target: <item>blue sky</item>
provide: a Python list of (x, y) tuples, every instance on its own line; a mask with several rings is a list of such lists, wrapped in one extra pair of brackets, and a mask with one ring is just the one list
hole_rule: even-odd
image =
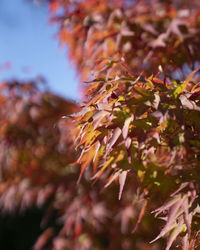
[[(14, 78), (19, 79), (30, 79), (40, 75), (45, 77), (51, 90), (60, 95), (74, 100), (78, 100), (80, 96), (78, 94), (78, 79), (76, 78), (76, 74), (72, 64), (67, 60), (66, 51), (65, 49), (59, 49), (58, 41), (54, 37), (57, 30), (56, 26), (48, 24), (48, 9), (44, 7), (32, 4), (31, 1), (21, 0), (0, 0), (0, 76), (0, 80), (10, 79)], [(11, 69), (3, 69), (3, 64), (8, 61), (11, 62)]]

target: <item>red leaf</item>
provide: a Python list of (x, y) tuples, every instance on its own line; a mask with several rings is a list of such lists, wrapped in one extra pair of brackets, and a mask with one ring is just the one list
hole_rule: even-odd
[(52, 1), (49, 6), (50, 13), (51, 12), (56, 12), (59, 8), (59, 3), (56, 1)]

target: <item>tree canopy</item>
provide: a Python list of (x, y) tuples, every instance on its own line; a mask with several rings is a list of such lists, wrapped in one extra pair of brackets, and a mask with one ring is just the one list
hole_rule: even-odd
[[(182, 0), (173, 1), (149, 0), (132, 1), (126, 0), (48, 0), (51, 22), (59, 24), (57, 36), (61, 46), (67, 46), (70, 58), (74, 63), (80, 76), (84, 99), (77, 109), (74, 105), (49, 93), (43, 92), (32, 83), (23, 86), (16, 82), (2, 85), (1, 96), (1, 161), (1, 209), (6, 212), (25, 209), (27, 206), (47, 204), (46, 214), (43, 221), (44, 231), (35, 244), (35, 249), (122, 249), (126, 250), (131, 249), (196, 249), (200, 245), (199, 238), (200, 234), (199, 217), (200, 212), (199, 199), (199, 175), (200, 103), (199, 70), (200, 18), (200, 1), (189, 2)], [(53, 226), (48, 224), (49, 216), (56, 212), (56, 219)]]
[(64, 14), (54, 16), (52, 20), (60, 24), (58, 35), (61, 44), (69, 46), (70, 56), (79, 70), (81, 77), (86, 83), (84, 87), (86, 100), (81, 106), (81, 111), (73, 116), (77, 127), (77, 145), (81, 150), (81, 154), (77, 162), (81, 164), (80, 178), (88, 166), (92, 165), (94, 173), (92, 178), (95, 182), (99, 179), (105, 179), (107, 188), (116, 179), (119, 183), (119, 200), (121, 198), (126, 178), (130, 175), (132, 186), (143, 204), (138, 221), (147, 213), (154, 210), (154, 215), (164, 220), (163, 226), (156, 238), (168, 237), (166, 249), (170, 248), (179, 235), (181, 239), (183, 249), (193, 249), (198, 242), (199, 230), (197, 224), (199, 214), (198, 195), (199, 179), (198, 175), (199, 157), (199, 77), (198, 73), (199, 55), (199, 2), (172, 1), (101, 1), (83, 0), (85, 1), (52, 1), (50, 7), (57, 5), (53, 12), (58, 8), (63, 8)]

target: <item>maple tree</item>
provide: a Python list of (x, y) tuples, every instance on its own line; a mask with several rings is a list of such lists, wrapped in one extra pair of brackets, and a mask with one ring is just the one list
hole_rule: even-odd
[[(198, 172), (199, 164), (200, 96), (199, 78), (200, 10), (199, 1), (190, 2), (182, 0), (177, 1), (145, 0), (136, 1), (122, 0), (49, 0), (51, 21), (60, 25), (57, 36), (62, 46), (68, 46), (70, 57), (76, 66), (83, 84), (84, 101), (77, 107), (63, 99), (42, 91), (33, 83), (22, 85), (17, 82), (2, 85), (1, 94), (1, 165), (0, 205), (3, 212), (23, 211), (34, 205), (39, 206), (46, 205), (45, 214), (42, 221), (43, 231), (34, 245), (34, 249), (170, 249), (196, 249), (199, 245), (199, 216), (200, 212), (199, 201), (199, 177)], [(56, 219), (51, 218), (56, 213)]]
[[(101, 183), (95, 183), (95, 189), (91, 188), (90, 177), (85, 175), (78, 186), (77, 183), (79, 172), (79, 167), (69, 165), (70, 162), (75, 161), (77, 154), (72, 147), (70, 133), (73, 124), (65, 116), (77, 110), (76, 106), (72, 103), (43, 90), (43, 86), (38, 79), (32, 82), (23, 82), (13, 81), (2, 83), (0, 91), (1, 151), (1, 175), (0, 194), (1, 224), (0, 228), (1, 232), (0, 241), (6, 249), (27, 249), (34, 245), (34, 249), (91, 249), (94, 244), (99, 249), (104, 249), (108, 247), (115, 249), (123, 243), (124, 247), (145, 244), (144, 239), (148, 242), (153, 236), (152, 231), (146, 230), (145, 236), (140, 231), (136, 237), (131, 237), (129, 218), (133, 219), (135, 212), (140, 210), (143, 201), (136, 200), (132, 206), (132, 194), (133, 188), (130, 181), (130, 187), (127, 191), (125, 200), (118, 201), (115, 188), (110, 187), (109, 193), (103, 193)], [(13, 239), (5, 241), (8, 233)], [(116, 225), (110, 228), (110, 224)], [(12, 226), (7, 225), (8, 221)]]
[[(155, 217), (159, 217), (165, 221), (159, 233), (151, 243), (163, 237), (167, 237), (166, 250), (178, 244), (183, 249), (195, 249), (199, 243), (199, 234), (198, 219), (200, 210), (198, 205), (199, 181), (198, 173), (199, 157), (199, 74), (198, 76), (200, 27), (199, 16), (199, 1), (188, 2), (184, 1), (96, 1), (89, 0), (73, 1), (50, 1), (50, 6), (57, 5), (52, 21), (60, 24), (58, 35), (61, 45), (68, 45), (71, 58), (78, 69), (82, 80), (86, 83), (84, 87), (85, 92), (85, 102), (81, 104), (81, 111), (73, 115), (77, 128), (75, 145), (81, 149), (81, 154), (77, 161), (81, 166), (79, 182), (89, 166), (93, 166), (93, 180), (106, 179), (105, 188), (115, 181), (119, 182), (119, 199), (121, 199), (124, 186), (127, 176), (131, 178), (132, 187), (135, 186), (135, 192), (143, 203), (136, 224), (136, 230), (143, 217), (153, 211)], [(63, 14), (55, 14), (58, 8), (63, 9)]]

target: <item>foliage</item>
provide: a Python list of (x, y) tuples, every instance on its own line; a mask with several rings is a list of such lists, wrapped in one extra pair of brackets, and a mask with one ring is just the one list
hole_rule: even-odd
[[(16, 82), (2, 85), (1, 94), (0, 128), (1, 144), (1, 167), (0, 204), (2, 212), (22, 212), (33, 205), (46, 207), (46, 212), (42, 222), (43, 232), (35, 244), (34, 249), (126, 249), (178, 249), (196, 249), (199, 245), (199, 156), (200, 122), (199, 117), (200, 103), (198, 66), (200, 59), (198, 54), (200, 33), (199, 1), (188, 2), (181, 0), (177, 1), (145, 0), (135, 1), (99, 0), (49, 0), (51, 21), (61, 25), (57, 35), (61, 45), (69, 47), (70, 57), (75, 64), (81, 77), (85, 82), (84, 88), (85, 101), (81, 103), (79, 111), (68, 116), (76, 107), (60, 98), (40, 90), (35, 84), (21, 85)], [(75, 138), (74, 145), (79, 155), (78, 160), (72, 147), (70, 137)], [(77, 186), (76, 182), (79, 171), (76, 165), (80, 165), (80, 173)], [(70, 161), (75, 162), (69, 166)], [(59, 118), (65, 116), (58, 122)]]
[[(140, 195), (145, 197), (146, 201), (158, 206), (162, 204), (159, 200), (156, 203), (156, 197), (162, 197), (162, 202), (171, 198), (170, 205), (162, 205), (157, 214), (165, 214), (166, 224), (159, 236), (164, 236), (169, 233), (169, 240), (166, 249), (169, 249), (177, 235), (184, 233), (185, 235), (183, 239), (188, 243), (183, 247), (188, 250), (191, 234), (192, 220), (200, 212), (198, 204), (194, 205), (195, 201), (198, 197), (197, 193), (199, 180), (198, 172), (199, 162), (199, 123), (198, 114), (200, 109), (199, 96), (195, 90), (196, 85), (189, 81), (196, 71), (195, 71), (182, 83), (178, 84), (174, 81), (166, 84), (158, 78), (152, 76), (142, 81), (138, 78), (133, 78), (129, 75), (124, 75), (120, 72), (118, 77), (105, 81), (101, 80), (97, 82), (99, 90), (90, 100), (82, 107), (81, 116), (75, 117), (79, 134), (77, 138), (78, 144), (82, 149), (82, 154), (78, 161), (81, 165), (81, 174), (88, 165), (93, 165), (95, 173), (92, 179), (106, 178), (106, 186), (110, 185), (115, 179), (119, 179), (120, 190), (119, 195), (120, 200), (124, 184), (127, 175), (133, 175), (132, 179), (133, 183), (137, 180), (138, 184), (137, 188)], [(175, 190), (177, 195), (170, 195)], [(119, 95), (114, 91), (120, 89)], [(193, 235), (199, 231), (193, 230)], [(172, 230), (176, 230), (174, 234)]]
[[(65, 190), (65, 183), (70, 176), (65, 177), (69, 171), (67, 165), (74, 159), (75, 154), (71, 147), (71, 142), (65, 138), (60, 137), (60, 127), (67, 126), (65, 132), (70, 129), (70, 125), (65, 120), (64, 124), (58, 122), (61, 116), (67, 113), (70, 113), (77, 110), (76, 106), (72, 103), (50, 93), (42, 90), (43, 86), (40, 79), (27, 83), (20, 83), (16, 81), (6, 82), (1, 84), (0, 95), (0, 147), (1, 151), (0, 158), (1, 165), (0, 178), (0, 202), (1, 214), (6, 214), (11, 213), (17, 215), (24, 213), (34, 207), (38, 207), (43, 210), (47, 205), (45, 217), (48, 215), (58, 202), (57, 194), (59, 189)], [(63, 196), (61, 191), (59, 195)], [(67, 149), (63, 150), (67, 145)]]
[[(156, 228), (149, 230), (148, 225), (152, 222), (152, 218), (147, 218), (145, 223), (133, 238), (131, 234), (131, 221), (135, 224), (141, 207), (146, 205), (144, 199), (139, 199), (136, 194), (132, 195), (135, 189), (128, 177), (126, 185), (127, 189), (126, 193), (120, 201), (117, 200), (115, 187), (109, 187), (109, 192), (103, 192), (101, 183), (96, 183), (95, 188), (91, 188), (90, 177), (92, 173), (83, 177), (79, 185), (76, 185), (79, 173), (79, 168), (68, 164), (75, 159), (76, 155), (71, 145), (70, 132), (73, 126), (70, 120), (66, 119), (65, 115), (76, 111), (77, 107), (72, 103), (50, 93), (42, 90), (43, 86), (37, 80), (29, 83), (20, 83), (16, 81), (6, 82), (1, 85), (0, 98), (1, 107), (0, 112), (1, 130), (1, 176), (0, 191), (1, 227), (1, 244), (6, 250), (14, 243), (14, 249), (28, 249), (29, 238), (33, 237), (31, 241), (36, 240), (36, 236), (41, 233), (34, 245), (34, 249), (90, 249), (94, 248), (99, 249), (129, 249), (133, 247), (139, 249), (148, 245), (148, 243), (157, 232)], [(5, 242), (7, 233), (11, 234), (11, 232), (15, 232), (10, 243)], [(163, 246), (161, 241), (159, 245), (155, 242), (155, 246)], [(41, 220), (41, 228), (36, 227)], [(20, 239), (19, 227), (23, 237)], [(23, 225), (27, 226), (22, 232)]]
[[(63, 9), (63, 15), (55, 14), (51, 20), (60, 24), (60, 29), (58, 36), (61, 45), (68, 44), (70, 56), (80, 71), (83, 78), (87, 77), (90, 71), (94, 69), (96, 62), (102, 58), (113, 59), (117, 52), (128, 62), (128, 66), (136, 76), (137, 74), (144, 70), (145, 75), (157, 73), (158, 65), (162, 65), (165, 74), (170, 73), (180, 66), (181, 68), (185, 62), (193, 69), (195, 61), (199, 61), (199, 34), (200, 30), (199, 1), (169, 1), (153, 0), (149, 1), (105, 0), (100, 1), (92, 0), (73, 1), (63, 0), (52, 1)], [(107, 67), (112, 66), (108, 63)]]
[(198, 223), (199, 211), (199, 179), (198, 175), (199, 157), (199, 112), (200, 108), (199, 97), (198, 68), (194, 70), (199, 60), (199, 0), (192, 3), (185, 1), (122, 1), (94, 1), (90, 0), (74, 1), (51, 1), (57, 3), (57, 7), (63, 9), (63, 15), (55, 14), (52, 20), (60, 24), (58, 35), (61, 44), (69, 46), (70, 55), (80, 72), (82, 79), (87, 79), (85, 87), (86, 100), (81, 106), (81, 111), (73, 115), (77, 125), (76, 140), (76, 147), (81, 148), (81, 154), (76, 163), (81, 164), (80, 180), (87, 167), (92, 165), (94, 174), (92, 178), (95, 182), (99, 179), (106, 179), (105, 187), (109, 186), (113, 181), (119, 181), (119, 200), (121, 197), (126, 178), (129, 176), (139, 198), (145, 201), (140, 213), (136, 228), (144, 215), (147, 208), (154, 208), (154, 214), (164, 220), (164, 225), (156, 239), (167, 237), (166, 249), (179, 244), (184, 249), (194, 249), (198, 244), (199, 227)]

